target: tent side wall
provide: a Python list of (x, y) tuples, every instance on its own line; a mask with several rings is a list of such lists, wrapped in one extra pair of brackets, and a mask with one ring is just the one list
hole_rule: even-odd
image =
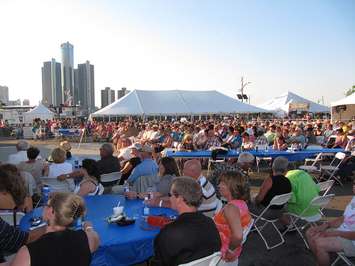
[(355, 104), (350, 104), (352, 105), (346, 105), (346, 110), (344, 111), (336, 111), (336, 107), (334, 105), (332, 108), (332, 122), (337, 121), (348, 121), (354, 119), (355, 119)]

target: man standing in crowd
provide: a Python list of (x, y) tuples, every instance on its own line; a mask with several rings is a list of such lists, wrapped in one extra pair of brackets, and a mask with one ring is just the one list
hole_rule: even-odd
[(173, 182), (169, 196), (172, 208), (178, 211), (179, 217), (173, 222), (165, 226), (156, 237), (154, 244), (155, 256), (153, 260), (153, 265), (161, 265), (172, 266), (190, 262), (210, 255), (220, 250), (221, 243), (218, 231), (212, 219), (201, 214), (197, 210), (202, 200), (202, 191), (200, 186), (194, 179), (187, 177), (178, 177)]

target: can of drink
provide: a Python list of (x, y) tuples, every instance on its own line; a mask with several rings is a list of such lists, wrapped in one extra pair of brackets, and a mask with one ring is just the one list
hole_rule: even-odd
[(49, 200), (50, 190), (51, 190), (49, 186), (45, 185), (42, 188), (42, 200), (43, 204), (47, 204), (48, 200)]

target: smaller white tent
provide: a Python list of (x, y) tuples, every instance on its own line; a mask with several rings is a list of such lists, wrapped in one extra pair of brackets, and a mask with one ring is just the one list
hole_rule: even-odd
[(40, 102), (38, 106), (37, 106), (31, 110), (23, 114), (25, 123), (32, 123), (34, 119), (39, 118), (42, 120), (51, 119), (53, 119), (55, 114), (42, 104)]
[(349, 96), (337, 101), (331, 103), (332, 108), (331, 112), (332, 116), (332, 121), (341, 120), (345, 120), (345, 121), (354, 119), (355, 117), (355, 93), (354, 93)]
[(271, 111), (280, 116), (287, 114), (291, 111), (292, 107), (297, 109), (297, 105), (303, 107), (307, 112), (316, 113), (330, 113), (330, 108), (326, 106), (318, 104), (314, 102), (299, 96), (291, 92), (287, 92), (263, 104), (258, 106), (259, 107)]

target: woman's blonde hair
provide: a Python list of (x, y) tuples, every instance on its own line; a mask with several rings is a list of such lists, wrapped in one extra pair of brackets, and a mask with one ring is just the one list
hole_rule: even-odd
[(66, 159), (66, 151), (61, 148), (56, 148), (52, 150), (51, 156), (52, 158), (54, 163), (63, 163)]
[(83, 198), (73, 193), (61, 192), (55, 192), (51, 194), (48, 205), (53, 208), (55, 219), (54, 221), (55, 225), (63, 226), (67, 227), (71, 225), (77, 219), (84, 216), (86, 210)]
[(240, 173), (233, 171), (226, 171), (221, 173), (220, 178), (220, 182), (222, 182), (226, 184), (234, 200), (235, 199), (239, 199), (247, 201), (251, 200), (250, 199), (250, 189), (246, 182), (245, 177), (243, 177)]

